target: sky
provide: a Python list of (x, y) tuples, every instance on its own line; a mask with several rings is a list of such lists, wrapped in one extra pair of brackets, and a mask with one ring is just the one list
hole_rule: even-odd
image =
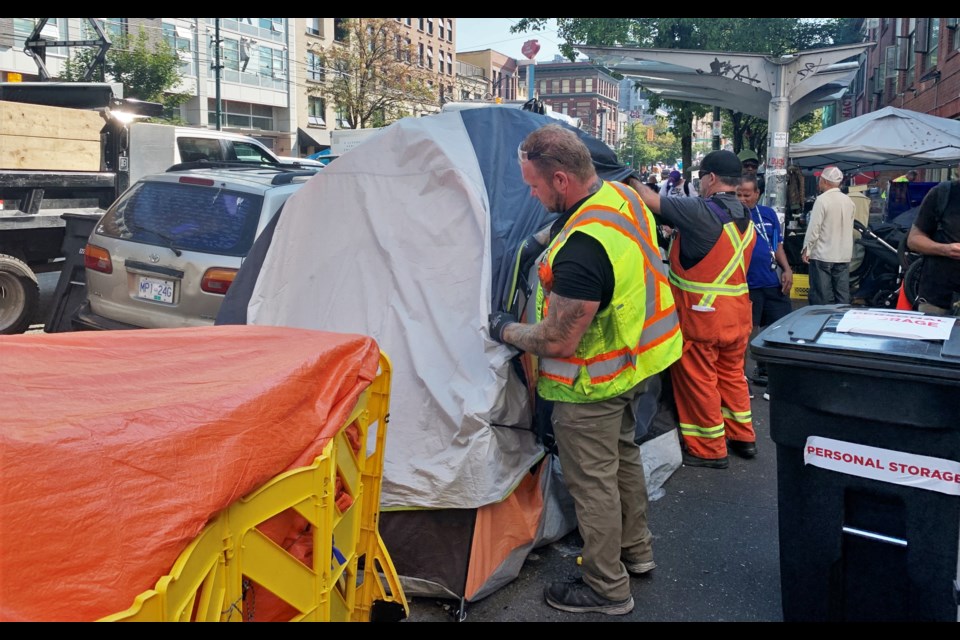
[(538, 40), (541, 48), (536, 58), (537, 62), (552, 62), (554, 55), (560, 55), (559, 45), (561, 41), (557, 34), (555, 21), (551, 19), (548, 29), (544, 31), (530, 31), (516, 34), (510, 33), (510, 27), (516, 24), (521, 18), (457, 18), (456, 25), (457, 52), (487, 49), (491, 49), (513, 58), (524, 59), (521, 48), (525, 41), (533, 39)]

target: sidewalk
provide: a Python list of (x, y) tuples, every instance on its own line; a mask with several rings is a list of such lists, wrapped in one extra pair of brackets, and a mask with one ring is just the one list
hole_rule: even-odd
[[(630, 579), (636, 608), (625, 616), (564, 613), (545, 604), (542, 593), (545, 584), (577, 575), (576, 559), (581, 542), (577, 532), (530, 555), (519, 578), (481, 601), (467, 604), (465, 622), (522, 621), (612, 621), (657, 622), (782, 621), (779, 559), (776, 448), (769, 435), (769, 402), (762, 398), (765, 388), (756, 386), (752, 406), (759, 453), (752, 461), (730, 456), (730, 467), (725, 470), (680, 467), (664, 485), (665, 495), (650, 504), (649, 521), (655, 538), (654, 551), (658, 567), (647, 576)], [(408, 622), (453, 622), (458, 601), (414, 598)]]

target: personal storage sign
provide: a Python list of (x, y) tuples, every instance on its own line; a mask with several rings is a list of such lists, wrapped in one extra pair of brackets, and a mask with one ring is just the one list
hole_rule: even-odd
[(804, 463), (838, 472), (900, 485), (909, 486), (960, 497), (960, 462), (868, 446), (811, 435), (807, 439), (804, 451)]

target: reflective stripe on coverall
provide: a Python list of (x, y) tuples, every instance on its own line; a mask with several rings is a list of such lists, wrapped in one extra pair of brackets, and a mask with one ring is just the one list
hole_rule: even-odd
[(744, 375), (745, 351), (752, 327), (751, 305), (746, 276), (755, 241), (754, 227), (751, 223), (742, 234), (727, 215), (720, 238), (703, 259), (691, 268), (684, 269), (680, 260), (681, 233), (670, 246), (670, 276), (684, 340), (682, 358), (670, 368), (681, 433), (688, 452), (698, 457), (714, 459), (726, 457), (726, 439), (755, 442), (748, 387)]

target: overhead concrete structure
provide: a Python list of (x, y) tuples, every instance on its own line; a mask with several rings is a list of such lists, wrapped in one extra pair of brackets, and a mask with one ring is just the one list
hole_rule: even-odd
[(625, 47), (574, 46), (593, 62), (639, 81), (644, 89), (665, 99), (682, 100), (729, 109), (768, 120), (765, 203), (784, 213), (786, 212), (786, 175), (790, 125), (803, 116), (842, 97), (859, 69), (859, 56), (874, 43), (860, 43), (812, 50), (779, 57), (752, 53)]

